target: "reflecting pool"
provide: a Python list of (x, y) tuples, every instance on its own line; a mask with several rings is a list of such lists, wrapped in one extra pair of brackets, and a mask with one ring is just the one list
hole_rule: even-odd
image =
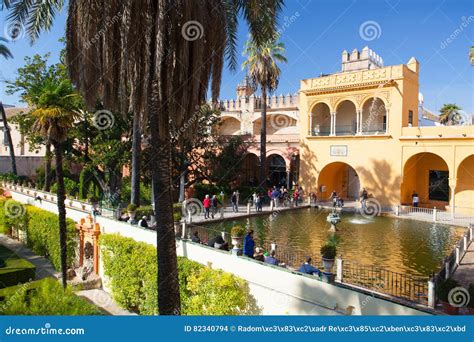
[[(340, 237), (338, 252), (345, 260), (363, 265), (383, 267), (393, 271), (418, 276), (428, 276), (439, 268), (444, 257), (450, 252), (466, 229), (461, 227), (454, 227), (442, 224), (380, 216), (371, 218), (367, 218), (355, 213), (342, 213), (336, 236)], [(329, 211), (309, 208), (293, 211), (286, 211), (267, 216), (254, 217), (206, 225), (217, 230), (230, 231), (231, 227), (238, 224), (254, 229), (257, 246), (265, 241), (273, 241), (292, 250), (319, 258), (319, 249), (329, 236), (329, 224), (325, 221)]]

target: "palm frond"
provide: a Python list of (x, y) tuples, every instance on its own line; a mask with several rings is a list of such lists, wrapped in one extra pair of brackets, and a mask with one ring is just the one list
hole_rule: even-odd
[(33, 43), (39, 36), (42, 30), (49, 31), (57, 14), (64, 7), (64, 0), (7, 0), (9, 1), (2, 0), (6, 3), (5, 7), (9, 10), (9, 14), (7, 17), (7, 21), (18, 24), (19, 23), (25, 26), (28, 35)]
[[(6, 45), (2, 44), (0, 44), (0, 56), (1, 56), (7, 59), (9, 58), (13, 58), (13, 56), (12, 54)], [(7, 42), (7, 41), (5, 38), (1, 37), (0, 36), (0, 41)]]

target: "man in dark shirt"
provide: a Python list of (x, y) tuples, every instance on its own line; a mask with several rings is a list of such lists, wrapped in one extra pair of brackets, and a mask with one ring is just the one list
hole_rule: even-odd
[(273, 265), (277, 265), (278, 267), (279, 263), (278, 261), (275, 257), (275, 250), (272, 250), (269, 256), (265, 256), (265, 258), (264, 262)]
[(299, 270), (299, 272), (311, 275), (316, 275), (321, 276), (321, 271), (315, 267), (311, 265), (311, 261), (312, 261), (311, 257), (307, 256), (306, 260), (301, 266)]

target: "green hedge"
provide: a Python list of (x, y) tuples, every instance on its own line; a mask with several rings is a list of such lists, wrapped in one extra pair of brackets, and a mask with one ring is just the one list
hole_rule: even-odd
[[(156, 247), (117, 235), (104, 234), (100, 236), (100, 241), (105, 275), (110, 278), (112, 293), (117, 303), (128, 310), (144, 315), (152, 315), (157, 314), (157, 272)], [(213, 270), (182, 257), (178, 257), (178, 271), (181, 299), (181, 314), (218, 315), (229, 315), (258, 314), (260, 310), (255, 304), (255, 300), (249, 292), (248, 284), (243, 280), (229, 273)]]
[[(49, 259), (57, 271), (60, 270), (60, 255), (59, 232), (59, 224), (58, 215), (32, 206), (26, 206), (26, 211), (29, 219), (27, 227), (27, 246), (36, 254), (41, 255)], [(74, 262), (78, 234), (73, 220), (67, 218), (67, 265), (70, 266)]]
[(0, 245), (0, 263), (4, 264), (4, 266), (0, 268), (0, 288), (12, 286), (19, 284), (28, 282), (35, 279), (35, 272), (36, 268), (33, 264), (26, 260), (21, 258), (12, 251), (4, 246)]
[[(34, 253), (48, 258), (54, 266), (56, 270), (60, 270), (59, 224), (58, 215), (44, 210), (9, 199), (0, 199), (0, 232), (9, 234), (12, 229), (18, 229), (26, 232), (26, 244)], [(75, 258), (78, 234), (73, 220), (67, 218), (67, 265), (71, 266)]]
[(101, 315), (102, 313), (97, 307), (91, 304), (86, 300), (75, 295), (70, 288), (63, 290), (61, 285), (57, 280), (50, 278), (46, 278), (41, 280), (3, 289), (0, 290), (0, 315), (96, 315)]
[(26, 228), (28, 221), (28, 214), (27, 216), (25, 205), (17, 201), (11, 199), (1, 198), (0, 201), (0, 233), (10, 235), (12, 230), (23, 230)]

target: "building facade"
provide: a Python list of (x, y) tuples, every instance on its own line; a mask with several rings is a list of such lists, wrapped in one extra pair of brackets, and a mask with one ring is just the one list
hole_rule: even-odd
[[(271, 185), (280, 185), (290, 187), (297, 182), (299, 165), (299, 126), (298, 95), (271, 95), (267, 100), (266, 128), (267, 140), (266, 154), (267, 158), (267, 183)], [(221, 119), (218, 129), (218, 134), (226, 136), (238, 135), (251, 145), (243, 160), (239, 182), (243, 185), (258, 186), (259, 173), (261, 116), (263, 105), (261, 97), (255, 96), (246, 79), (242, 84), (238, 85), (236, 99), (220, 101), (221, 111)]]
[(382, 59), (369, 49), (365, 48), (360, 51), (354, 50), (350, 54), (344, 51), (342, 55), (342, 71), (331, 75), (301, 80), (299, 104), (300, 116), (300, 181), (304, 188), (318, 194), (319, 199), (328, 200), (333, 190), (347, 200), (358, 200), (362, 187), (384, 207), (402, 204), (411, 204), (414, 191), (420, 199), (420, 206), (431, 207), (452, 211), (474, 214), (474, 126), (470, 125), (423, 127), (419, 125), (419, 62), (412, 57), (407, 64), (384, 67)]
[[(31, 177), (35, 175), (38, 168), (44, 164), (45, 147), (41, 146), (35, 149), (31, 149), (28, 143), (15, 125), (10, 122), (8, 122), (13, 143), (18, 175)], [(9, 146), (7, 136), (4, 129), (5, 123), (0, 119), (0, 130), (2, 131), (2, 135), (0, 139), (0, 173), (4, 173), (11, 172), (11, 163)], [(28, 108), (8, 107), (5, 107), (7, 121), (13, 117), (23, 112), (27, 112)]]

